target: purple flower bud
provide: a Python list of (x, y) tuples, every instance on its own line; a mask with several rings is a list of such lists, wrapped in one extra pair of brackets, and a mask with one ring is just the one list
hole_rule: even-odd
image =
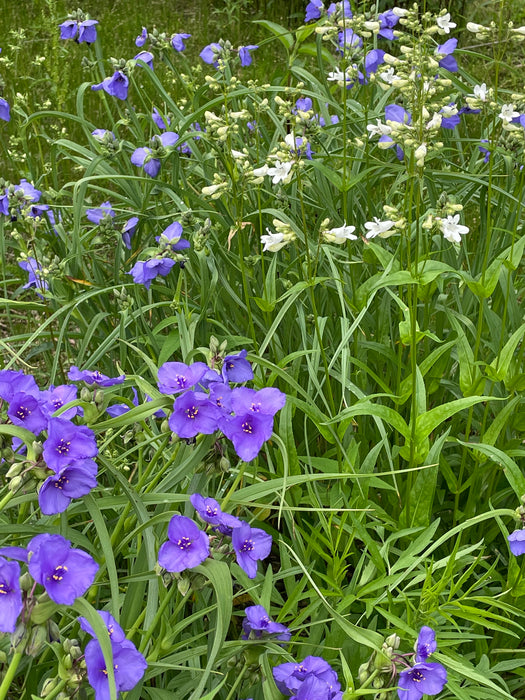
[(145, 43), (148, 37), (148, 31), (146, 27), (143, 27), (140, 35), (138, 35), (135, 41), (136, 46), (138, 47), (142, 47)]

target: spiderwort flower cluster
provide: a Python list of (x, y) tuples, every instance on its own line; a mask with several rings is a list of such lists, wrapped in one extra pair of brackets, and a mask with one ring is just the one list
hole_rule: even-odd
[(231, 388), (229, 384), (247, 381), (253, 378), (253, 372), (246, 358), (247, 353), (244, 349), (237, 355), (225, 356), (221, 373), (201, 362), (196, 362), (190, 365), (178, 362), (168, 362), (159, 367), (158, 384), (161, 393), (180, 395), (174, 400), (173, 411), (169, 418), (169, 426), (179, 437), (189, 439), (201, 434), (212, 434), (219, 429), (231, 440), (239, 457), (245, 461), (250, 461), (256, 457), (264, 443), (271, 438), (274, 416), (284, 405), (286, 396), (276, 388), (265, 388), (258, 391), (244, 387)]
[(337, 674), (330, 665), (322, 657), (308, 656), (301, 662), (287, 662), (274, 667), (272, 671), (275, 682), (279, 690), (284, 694), (300, 700), (307, 700), (314, 697), (318, 700), (341, 700), (342, 696), (341, 686), (339, 682)]
[[(252, 527), (247, 523), (230, 514), (222, 512), (217, 500), (194, 493), (189, 499), (202, 520), (222, 535), (231, 537), (233, 551), (239, 565), (250, 578), (255, 578), (257, 571), (257, 562), (267, 557), (271, 551), (272, 537), (261, 529)], [(174, 515), (170, 521), (168, 528), (168, 541), (163, 544), (159, 551), (159, 564), (168, 571), (178, 573), (201, 564), (210, 554), (210, 536), (200, 529), (194, 521), (182, 515)]]
[[(0, 396), (7, 404), (7, 416), (13, 425), (22, 427), (34, 434), (35, 440), (42, 439), (42, 457), (45, 464), (36, 463), (36, 474), (42, 474), (41, 466), (45, 466), (44, 480), (38, 493), (39, 504), (43, 513), (48, 515), (63, 512), (72, 500), (86, 494), (97, 485), (97, 466), (94, 460), (98, 452), (96, 441), (93, 431), (86, 426), (77, 424), (72, 421), (82, 410), (78, 407), (73, 407), (62, 412), (60, 416), (53, 415), (56, 411), (77, 398), (77, 388), (72, 385), (51, 386), (41, 391), (32, 376), (9, 370), (1, 370), (0, 375)], [(21, 468), (15, 464), (11, 472), (15, 479), (10, 485), (21, 484)]]
[[(97, 611), (107, 629), (110, 640), (113, 659), (113, 669), (117, 693), (132, 690), (142, 678), (147, 667), (147, 663), (143, 655), (139, 652), (131, 641), (126, 639), (124, 631), (110, 613), (104, 611)], [(78, 617), (81, 629), (94, 638), (87, 643), (85, 650), (85, 658), (89, 683), (95, 691), (95, 700), (108, 700), (110, 696), (107, 668), (102, 649), (93, 629), (85, 617)]]

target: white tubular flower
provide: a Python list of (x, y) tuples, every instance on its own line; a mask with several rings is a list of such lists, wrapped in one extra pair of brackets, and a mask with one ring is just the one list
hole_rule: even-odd
[(257, 178), (266, 176), (268, 174), (268, 170), (269, 170), (268, 166), (266, 164), (258, 168), (253, 169), (252, 174), (254, 176)]
[(396, 75), (393, 66), (389, 66), (387, 69), (377, 74), (378, 79), (383, 82), (390, 85), (396, 79)]
[(329, 243), (342, 244), (348, 240), (357, 240), (357, 236), (352, 234), (355, 230), (355, 226), (347, 226), (345, 221), (343, 226), (331, 229), (323, 232), (323, 236), (325, 240)]
[(244, 159), (248, 158), (247, 154), (244, 153), (233, 149), (232, 148), (231, 153), (233, 158), (236, 159)]
[(395, 7), (392, 10), (393, 14), (394, 14), (398, 17), (404, 17), (408, 15), (408, 10), (403, 8)]
[(511, 123), (512, 119), (520, 116), (520, 113), (515, 110), (515, 105), (511, 103), (502, 105), (501, 111), (498, 116), (503, 122), (507, 124)]
[(461, 241), (461, 235), (466, 235), (469, 231), (469, 227), (459, 224), (460, 215), (457, 214), (453, 216), (449, 215), (446, 219), (441, 219), (440, 223), (444, 237), (451, 242), (460, 243)]
[(418, 167), (423, 167), (425, 160), (425, 159), (427, 152), (427, 148), (426, 144), (423, 143), (417, 148), (415, 152), (416, 164)]
[(487, 29), (487, 28), (482, 25), (475, 23), (471, 22), (467, 22), (466, 28), (469, 32), (477, 34), (478, 33)]
[(487, 84), (483, 83), (482, 84), (474, 86), (473, 91), (474, 96), (483, 102), (487, 101), (488, 91)]
[(513, 28), (512, 27), (512, 31), (518, 34), (525, 36), (525, 26), (519, 26), (521, 27)]
[(390, 230), (395, 226), (395, 222), (391, 220), (381, 221), (375, 216), (373, 222), (366, 222), (364, 225), (367, 231), (366, 236), (367, 239), (371, 239), (378, 236), (384, 238), (386, 238), (392, 235), (395, 232)]
[(210, 196), (215, 199), (221, 194), (224, 188), (224, 184), (214, 184), (216, 185), (206, 186), (202, 188), (202, 193), (206, 196)]
[(441, 33), (449, 34), (451, 29), (455, 28), (458, 25), (455, 23), (450, 21), (451, 17), (450, 12), (440, 16), (436, 18), (437, 25), (441, 31)]
[(291, 180), (291, 171), (293, 164), (292, 162), (287, 162), (281, 163), (278, 159), (275, 162), (275, 167), (268, 168), (267, 173), (272, 179), (272, 183), (275, 184), (282, 182), (285, 184), (289, 183)]
[(348, 81), (348, 75), (344, 72), (337, 68), (335, 70), (328, 73), (327, 80), (329, 81), (336, 82), (342, 86)]
[(389, 135), (392, 131), (391, 127), (386, 124), (382, 124), (381, 120), (377, 119), (375, 124), (368, 124), (366, 127), (370, 134), (370, 136), (374, 136)]
[(264, 243), (263, 251), (276, 252), (278, 251), (286, 245), (285, 236), (283, 233), (275, 233), (270, 231), (270, 229), (266, 228), (267, 234), (261, 235), (261, 243)]
[(286, 134), (285, 138), (285, 142), (288, 147), (292, 150), (294, 150), (296, 146), (295, 141), (295, 137), (293, 131), (290, 133)]
[(442, 120), (442, 115), (438, 113), (434, 113), (431, 119), (427, 123), (425, 128), (428, 130), (440, 128)]

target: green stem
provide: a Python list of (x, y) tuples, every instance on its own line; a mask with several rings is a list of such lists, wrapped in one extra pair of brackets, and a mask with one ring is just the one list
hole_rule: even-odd
[(243, 667), (237, 677), (226, 699), (227, 700), (231, 700), (234, 695), (236, 690), (239, 686), (243, 679), (249, 665), (245, 662)]
[(15, 495), (13, 491), (9, 491), (0, 502), (0, 513), (13, 497)]
[(23, 656), (23, 652), (16, 652), (13, 656), (10, 663), (5, 676), (0, 687), (0, 700), (5, 700), (5, 699), (10, 688), (12, 682), (16, 674), (18, 667)]
[(45, 700), (53, 700), (63, 689), (66, 685), (67, 684), (67, 680), (61, 680), (45, 698)]
[[(164, 599), (158, 609), (152, 622), (145, 635), (142, 639), (140, 645), (139, 650), (142, 654), (146, 647), (165, 611), (172, 599), (174, 592), (178, 591), (177, 586), (173, 584), (168, 590)], [(186, 598), (183, 596), (170, 616), (172, 621), (180, 611), (186, 602)]]

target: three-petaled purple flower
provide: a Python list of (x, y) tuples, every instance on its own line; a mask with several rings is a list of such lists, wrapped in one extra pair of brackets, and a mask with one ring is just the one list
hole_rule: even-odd
[(437, 650), (437, 643), (435, 637), (435, 633), (433, 629), (427, 626), (423, 626), (420, 631), (416, 643), (415, 650), (416, 654), (415, 659), (416, 663), (422, 662), (426, 661), (429, 656)]
[(17, 392), (11, 399), (7, 414), (13, 424), (23, 427), (37, 435), (47, 428), (48, 420), (48, 416), (43, 408), (41, 400), (33, 395), (25, 392)]
[(253, 59), (250, 52), (254, 50), (258, 49), (258, 45), (247, 45), (245, 46), (240, 46), (238, 50), (241, 66), (244, 67), (251, 65)]
[(144, 261), (138, 261), (127, 274), (132, 275), (133, 281), (137, 284), (143, 284), (148, 290), (152, 281), (158, 276), (167, 276), (172, 268), (177, 262), (168, 257), (161, 257), (159, 258), (154, 258)]
[(209, 370), (208, 366), (202, 362), (196, 362), (191, 365), (187, 365), (181, 362), (166, 362), (159, 368), (158, 375), (158, 387), (160, 392), (166, 394), (173, 394), (190, 389), (198, 383)]
[(96, 26), (99, 21), (87, 19), (79, 22), (77, 20), (69, 19), (59, 25), (60, 31), (60, 38), (65, 40), (74, 39), (78, 43), (84, 42), (88, 44), (95, 43), (97, 36)]
[(10, 403), (15, 394), (22, 391), (34, 395), (38, 395), (39, 389), (33, 376), (27, 375), (22, 371), (6, 370), (0, 370), (0, 398)]
[(310, 21), (319, 19), (321, 17), (321, 13), (324, 9), (323, 0), (311, 0), (306, 7), (305, 22), (306, 23)]
[(171, 44), (174, 50), (179, 52), (184, 51), (186, 47), (184, 41), (189, 38), (191, 38), (191, 34), (185, 33), (175, 33), (171, 38)]
[[(160, 171), (161, 165), (161, 159), (155, 156), (155, 151), (149, 147), (141, 147), (136, 149), (131, 156), (131, 163), (138, 167), (142, 167), (149, 177), (156, 177)], [(166, 148), (174, 146), (180, 137), (174, 132), (164, 132), (163, 134), (154, 136), (155, 144)]]
[[(299, 696), (299, 692), (304, 683), (308, 682), (305, 689), (315, 692), (307, 697), (321, 698), (319, 700), (326, 700), (325, 685), (329, 692), (328, 699), (340, 696), (340, 686), (337, 675), (328, 662), (320, 657), (308, 656), (301, 662), (286, 662), (273, 668), (274, 679), (279, 690), (286, 695)], [(313, 684), (312, 677), (325, 684)], [(303, 690), (300, 696), (305, 697)]]
[(194, 437), (199, 434), (213, 434), (218, 428), (219, 419), (221, 418), (221, 411), (214, 402), (209, 399), (208, 395), (202, 392), (195, 392), (190, 390), (185, 392), (174, 401), (173, 410), (169, 418), (169, 428), (180, 437), (188, 439)]
[(138, 217), (134, 216), (127, 220), (124, 225), (122, 229), (122, 239), (123, 243), (128, 250), (132, 249), (131, 248), (131, 240), (135, 233), (137, 229), (139, 221)]
[(72, 605), (75, 599), (83, 595), (92, 584), (99, 567), (93, 558), (84, 551), (72, 548), (70, 542), (58, 534), (42, 534), (35, 537), (28, 543), (29, 562), (28, 566), (29, 572), (36, 582), (44, 586), (50, 598), (57, 604)]
[(247, 352), (244, 348), (236, 355), (229, 355), (224, 358), (222, 369), (222, 374), (224, 381), (239, 383), (253, 379), (254, 377), (250, 362), (246, 360)]
[(75, 461), (90, 459), (96, 456), (98, 452), (95, 435), (91, 429), (86, 426), (79, 426), (61, 417), (51, 417), (48, 423), (48, 436), (43, 445), (43, 457), (48, 467), (57, 473), (65, 467), (72, 465)]
[(180, 222), (175, 221), (163, 230), (160, 236), (155, 237), (156, 242), (163, 244), (175, 252), (189, 248), (190, 244), (188, 240), (181, 237), (183, 232), (183, 228)]
[(215, 499), (195, 493), (190, 496), (190, 501), (200, 517), (203, 521), (210, 524), (216, 529), (223, 534), (230, 536), (233, 529), (244, 524), (241, 520), (231, 514), (225, 513), (221, 510), (219, 503)]
[(398, 685), (398, 694), (399, 700), (420, 700), (425, 694), (430, 695), (439, 694), (447, 681), (447, 674), (446, 670), (440, 663), (434, 662), (428, 663), (417, 663), (411, 668), (403, 670), (400, 674)]
[(243, 621), (243, 633), (242, 638), (247, 640), (251, 638), (260, 639), (260, 638), (273, 637), (282, 641), (289, 641), (291, 637), (291, 631), (283, 624), (272, 621), (264, 607), (260, 605), (249, 606), (245, 610), (246, 617)]
[(249, 578), (255, 578), (257, 571), (257, 561), (265, 559), (270, 553), (272, 542), (272, 536), (261, 529), (257, 528), (252, 528), (246, 523), (232, 530), (232, 543), (239, 566), (243, 569)]
[(176, 515), (171, 518), (168, 528), (168, 540), (160, 547), (158, 559), (160, 565), (168, 571), (173, 572), (179, 572), (196, 567), (204, 561), (209, 555), (209, 539), (205, 532), (200, 529), (195, 522), (184, 516)]
[(525, 529), (515, 531), (508, 536), (508, 540), (511, 553), (517, 556), (525, 554)]
[(13, 633), (15, 630), (18, 617), (22, 609), (22, 595), (19, 581), (20, 575), (20, 565), (16, 562), (10, 562), (0, 555), (0, 632)]
[(29, 274), (27, 283), (23, 285), (24, 290), (33, 287), (34, 287), (38, 295), (42, 296), (41, 292), (43, 292), (49, 289), (49, 285), (42, 272), (42, 267), (35, 258), (29, 257), (24, 261), (19, 261), (18, 265)]
[(90, 385), (95, 385), (101, 387), (107, 387), (123, 383), (125, 379), (125, 375), (121, 375), (118, 377), (111, 378), (98, 371), (81, 370), (76, 366), (71, 366), (67, 376), (71, 381), (83, 381)]
[(47, 478), (43, 483), (38, 493), (38, 499), (41, 512), (47, 515), (60, 513), (66, 510), (72, 499), (84, 496), (97, 486), (97, 464), (91, 459), (77, 460), (71, 465), (63, 467)]
[[(132, 690), (142, 678), (147, 667), (147, 663), (143, 655), (139, 652), (131, 641), (124, 639), (118, 643), (111, 639), (115, 685), (118, 693)], [(109, 679), (106, 664), (102, 650), (98, 640), (94, 639), (86, 644), (85, 659), (87, 670), (88, 680), (95, 692), (95, 700), (110, 700)]]
[(1, 119), (8, 122), (10, 121), (10, 106), (8, 102), (3, 98), (0, 97), (0, 119)]
[(111, 218), (115, 217), (115, 213), (109, 201), (101, 203), (100, 207), (86, 210), (86, 216), (90, 222), (99, 225), (104, 219)]
[(148, 31), (146, 27), (143, 27), (141, 33), (136, 37), (135, 42), (136, 46), (138, 47), (142, 47), (145, 43), (148, 37)]
[(91, 89), (96, 91), (103, 90), (110, 95), (121, 100), (127, 99), (129, 84), (129, 79), (125, 73), (119, 70), (116, 70), (113, 75), (105, 78), (101, 83), (91, 86)]

